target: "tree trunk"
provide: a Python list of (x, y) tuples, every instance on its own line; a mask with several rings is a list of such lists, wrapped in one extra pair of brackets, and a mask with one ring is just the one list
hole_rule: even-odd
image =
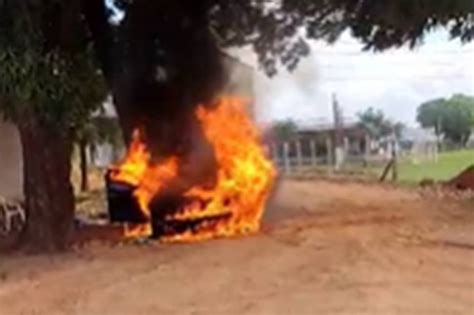
[(79, 141), (79, 149), (80, 169), (80, 173), (81, 177), (80, 188), (81, 192), (86, 192), (89, 190), (88, 171), (87, 148), (87, 142), (85, 139), (81, 138)]
[(74, 197), (73, 190), (70, 180), (72, 142), (68, 132), (57, 127), (52, 128), (40, 123), (33, 113), (27, 112), (21, 114), (18, 125), (22, 144), (25, 204), (27, 217), (23, 240), (26, 248), (34, 252), (55, 251), (66, 249), (70, 241), (73, 228), (74, 206)]

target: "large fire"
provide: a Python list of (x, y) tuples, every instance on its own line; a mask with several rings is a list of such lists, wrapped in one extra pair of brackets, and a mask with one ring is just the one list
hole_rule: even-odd
[[(271, 162), (266, 156), (260, 141), (260, 134), (247, 113), (244, 101), (236, 97), (222, 97), (215, 108), (209, 109), (198, 107), (195, 113), (203, 128), (205, 136), (213, 147), (217, 163), (217, 181), (213, 188), (195, 186), (186, 191), (183, 197), (197, 201), (186, 204), (179, 210), (167, 215), (166, 220), (191, 221), (199, 221), (198, 225), (184, 232), (165, 236), (164, 241), (194, 241), (226, 236), (254, 233), (259, 230), (264, 209), (276, 172)], [(152, 199), (177, 175), (180, 163), (179, 158), (174, 156), (158, 162), (152, 162), (150, 153), (139, 130), (136, 130), (126, 157), (111, 174), (112, 180), (127, 183), (135, 187), (134, 196), (137, 200), (141, 211), (151, 220), (152, 213), (150, 206)], [(127, 231), (130, 236), (149, 234), (152, 229), (148, 226), (141, 226)], [(206, 220), (206, 218), (220, 218), (217, 220)]]

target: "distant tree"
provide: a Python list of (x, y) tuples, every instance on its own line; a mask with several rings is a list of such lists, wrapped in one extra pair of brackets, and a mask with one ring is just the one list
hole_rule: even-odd
[(272, 133), (275, 138), (279, 141), (287, 141), (296, 136), (298, 130), (298, 126), (297, 125), (293, 120), (289, 119), (286, 120), (278, 121), (273, 124), (272, 127)]
[(394, 123), (390, 120), (385, 117), (383, 111), (379, 110), (370, 107), (367, 109), (357, 114), (359, 121), (359, 125), (367, 131), (372, 138), (377, 139), (387, 136), (394, 133), (399, 136), (403, 128), (403, 124), (399, 123)]
[(442, 131), (441, 125), (443, 118), (444, 105), (446, 100), (442, 98), (434, 99), (426, 102), (420, 105), (417, 110), (417, 120), (420, 125), (425, 128), (433, 128), (437, 137), (441, 137)]
[(429, 101), (422, 104), (418, 107), (417, 120), (423, 128), (434, 128), (435, 132), (438, 136), (442, 136), (447, 140), (458, 145), (465, 146), (474, 127), (474, 97), (457, 94), (448, 99), (441, 98)]
[(397, 122), (393, 125), (393, 129), (397, 138), (401, 138), (402, 133), (406, 126), (401, 122)]

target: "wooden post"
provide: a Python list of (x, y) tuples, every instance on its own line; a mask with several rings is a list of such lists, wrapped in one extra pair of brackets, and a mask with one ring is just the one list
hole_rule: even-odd
[(302, 153), (301, 144), (301, 139), (297, 139), (295, 143), (296, 145), (297, 162), (297, 166), (300, 167), (304, 166), (303, 165)]
[(314, 167), (318, 166), (317, 165), (317, 156), (316, 147), (316, 143), (315, 139), (311, 139), (310, 142), (311, 160), (311, 165)]
[(278, 159), (279, 161), (278, 152), (278, 144), (274, 143), (272, 144), (271, 145), (271, 158), (278, 166)]
[(370, 135), (366, 134), (365, 137), (365, 141), (364, 156), (365, 164), (367, 167), (370, 159), (371, 145), (371, 140)]
[(383, 171), (380, 177), (379, 181), (382, 182), (384, 181), (390, 170), (393, 166), (394, 159), (390, 159)]
[(350, 144), (349, 139), (348, 137), (344, 137), (343, 146), (343, 163), (345, 163), (349, 156)]
[(291, 166), (289, 154), (289, 144), (288, 142), (284, 142), (283, 145), (283, 156), (284, 172), (287, 174), (289, 174), (291, 170)]
[(80, 173), (81, 177), (80, 186), (80, 191), (83, 192), (87, 192), (89, 189), (88, 163), (87, 150), (87, 140), (83, 137), (82, 136), (79, 140), (79, 146), (80, 168)]
[(330, 137), (326, 138), (326, 143), (327, 157), (327, 161), (328, 165), (332, 165), (333, 164), (332, 151), (332, 143)]
[(397, 143), (395, 134), (393, 135), (392, 144), (392, 159), (393, 163), (392, 168), (392, 181), (397, 181), (398, 179), (398, 170), (397, 151)]
[(343, 145), (345, 153), (346, 153), (346, 155), (349, 150), (350, 142), (349, 144), (349, 139), (348, 137), (344, 137), (344, 145)]

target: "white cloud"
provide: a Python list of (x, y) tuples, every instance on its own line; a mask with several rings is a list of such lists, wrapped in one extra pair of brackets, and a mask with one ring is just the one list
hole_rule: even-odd
[[(415, 123), (416, 108), (420, 103), (432, 98), (449, 96), (456, 93), (474, 94), (474, 43), (462, 45), (457, 41), (449, 41), (446, 32), (438, 31), (427, 36), (424, 45), (413, 50), (405, 48), (391, 50), (381, 53), (361, 52), (361, 46), (357, 41), (346, 34), (333, 47), (320, 42), (312, 42), (312, 54), (301, 62), (297, 70), (290, 74), (283, 70), (276, 78), (270, 79), (260, 72), (256, 74), (257, 111), (259, 120), (266, 121), (291, 117), (300, 120), (307, 120), (320, 118), (331, 119), (331, 95), (334, 91), (344, 109), (345, 116), (353, 116), (358, 112), (370, 106), (383, 109), (391, 118), (411, 124)], [(240, 52), (241, 57), (248, 62), (255, 63), (255, 59), (250, 52), (245, 50)]]

